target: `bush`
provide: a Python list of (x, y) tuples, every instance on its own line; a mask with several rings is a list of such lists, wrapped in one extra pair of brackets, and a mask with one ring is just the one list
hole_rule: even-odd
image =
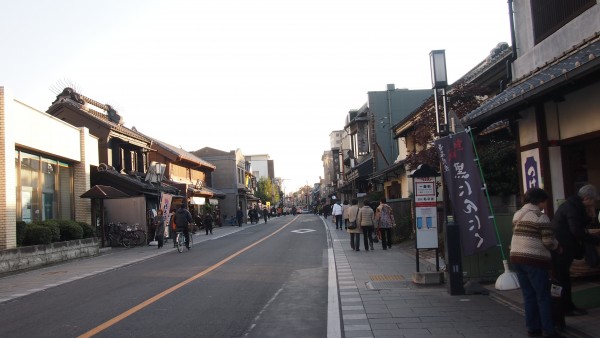
[(33, 224), (46, 227), (50, 229), (52, 236), (52, 242), (57, 242), (61, 240), (59, 222), (56, 220), (47, 220), (43, 221), (38, 221), (31, 223)]
[(81, 226), (77, 222), (70, 220), (60, 220), (58, 221), (60, 232), (60, 240), (65, 241), (74, 240), (83, 238), (83, 230)]
[(83, 238), (89, 238), (96, 237), (96, 229), (89, 224), (84, 222), (77, 222), (81, 227), (83, 231)]
[(22, 246), (25, 235), (26, 226), (26, 222), (22, 221), (17, 221), (16, 224), (16, 234), (17, 246)]
[(48, 244), (52, 243), (53, 234), (51, 228), (40, 224), (28, 224), (25, 226), (25, 230), (23, 242), (23, 245), (26, 246), (42, 244)]

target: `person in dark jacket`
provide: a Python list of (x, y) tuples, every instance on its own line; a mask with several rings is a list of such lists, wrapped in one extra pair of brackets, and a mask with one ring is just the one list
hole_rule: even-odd
[(185, 239), (185, 244), (187, 249), (190, 250), (189, 243), (189, 225), (193, 220), (191, 213), (186, 209), (186, 204), (184, 201), (177, 210), (174, 216), (177, 229), (178, 233), (179, 231), (183, 232)]
[(212, 236), (213, 226), (213, 221), (214, 221), (213, 217), (210, 212), (207, 212), (203, 219), (203, 223), (205, 230), (207, 236), (210, 233)]
[(591, 221), (594, 214), (594, 208), (599, 196), (597, 188), (592, 185), (586, 185), (581, 187), (576, 196), (572, 196), (559, 206), (553, 218), (552, 223), (556, 238), (563, 249), (563, 254), (553, 254), (553, 266), (556, 278), (563, 288), (562, 299), (563, 308), (566, 316), (583, 315), (587, 314), (587, 310), (578, 308), (572, 303), (572, 289), (570, 273), (571, 266), (574, 259), (582, 259), (584, 251), (584, 243), (590, 243), (597, 244), (597, 240), (586, 232), (586, 227)]
[(331, 208), (330, 204), (325, 204), (322, 209), (323, 215), (326, 220), (328, 216), (331, 212)]
[(238, 208), (236, 213), (236, 217), (239, 228), (240, 227), (242, 226), (243, 218), (243, 213), (241, 209), (242, 208)]
[(156, 226), (155, 233), (155, 237), (158, 243), (158, 249), (162, 248), (164, 244), (165, 222), (163, 215), (163, 211), (159, 209), (157, 215), (154, 220), (155, 226)]

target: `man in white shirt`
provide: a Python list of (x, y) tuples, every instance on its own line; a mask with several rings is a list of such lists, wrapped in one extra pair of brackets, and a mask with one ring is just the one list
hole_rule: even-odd
[(332, 216), (335, 217), (336, 229), (344, 230), (343, 229), (342, 222), (342, 218), (343, 210), (339, 200), (338, 202), (334, 204), (332, 208)]

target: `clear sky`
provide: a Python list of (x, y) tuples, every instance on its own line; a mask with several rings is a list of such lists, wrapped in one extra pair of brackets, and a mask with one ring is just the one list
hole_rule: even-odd
[(0, 86), (5, 86), (16, 98), (44, 112), (63, 86), (69, 85), (90, 98), (113, 106), (124, 119), (126, 126), (191, 152), (206, 146), (226, 151), (240, 149), (245, 155), (268, 154), (275, 163), (275, 175), (284, 179), (285, 192), (295, 191), (301, 186), (315, 183), (324, 175), (321, 156), (329, 148), (329, 132), (343, 129), (347, 111), (361, 107), (367, 100), (367, 92), (384, 90), (392, 82), (397, 88), (430, 89), (429, 51), (445, 48), (449, 82), (457, 80), (485, 58), (499, 42), (511, 42), (507, 0), (212, 0), (105, 0), (101, 1), (79, 0), (0, 0)]

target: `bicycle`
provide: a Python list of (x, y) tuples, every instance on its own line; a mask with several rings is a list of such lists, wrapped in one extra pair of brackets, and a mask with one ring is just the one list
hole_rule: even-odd
[[(176, 233), (175, 244), (176, 242), (177, 249), (179, 253), (182, 253), (185, 246), (185, 235), (183, 231), (179, 229)], [(188, 250), (190, 250), (193, 245), (193, 237), (191, 232), (188, 232), (189, 242)]]
[(121, 226), (125, 224), (120, 222), (116, 223), (111, 222), (107, 224), (106, 237), (106, 241), (107, 245), (113, 247), (118, 246), (122, 246), (129, 247), (129, 239), (124, 239), (124, 231)]
[(140, 246), (145, 245), (147, 240), (147, 236), (146, 232), (139, 228), (139, 223), (137, 223), (131, 226), (127, 226), (127, 227), (126, 231), (131, 232), (133, 233), (130, 235), (134, 241), (132, 246)]

